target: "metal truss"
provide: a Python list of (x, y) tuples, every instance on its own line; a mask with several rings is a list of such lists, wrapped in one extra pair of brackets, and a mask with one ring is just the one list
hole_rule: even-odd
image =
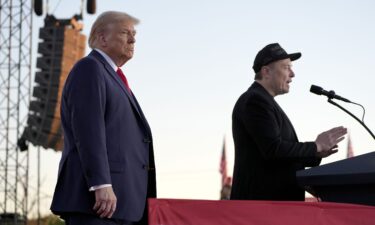
[(21, 152), (17, 146), (17, 141), (26, 124), (29, 100), (30, 96), (31, 76), (31, 57), (32, 35), (32, 9), (31, 5), (33, 1), (29, 0), (0, 0), (0, 215), (14, 215), (14, 224), (26, 223), (28, 208), (28, 200), (29, 156), (28, 151)]

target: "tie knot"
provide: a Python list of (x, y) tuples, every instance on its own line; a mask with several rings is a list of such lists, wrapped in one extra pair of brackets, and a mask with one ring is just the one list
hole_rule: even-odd
[(117, 68), (117, 69), (116, 73), (120, 75), (124, 75), (123, 70), (122, 72), (121, 68)]

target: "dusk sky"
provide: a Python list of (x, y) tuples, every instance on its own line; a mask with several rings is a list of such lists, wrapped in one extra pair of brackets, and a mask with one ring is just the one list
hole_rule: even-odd
[[(231, 129), (231, 113), (236, 100), (253, 83), (252, 63), (257, 52), (267, 44), (277, 42), (289, 53), (302, 52), (302, 58), (292, 63), (296, 75), (291, 84), (290, 93), (275, 98), (288, 115), (296, 130), (300, 141), (315, 141), (318, 134), (335, 126), (343, 125), (348, 128), (351, 135), (355, 156), (375, 150), (375, 141), (360, 124), (344, 112), (328, 103), (325, 97), (309, 93), (310, 85), (315, 84), (363, 105), (366, 109), (365, 121), (370, 129), (375, 129), (375, 106), (374, 102), (375, 64), (375, 2), (370, 0), (288, 1), (215, 0), (187, 1), (159, 0), (152, 1), (132, 0), (97, 0), (97, 11), (95, 15), (84, 14), (82, 34), (88, 35), (93, 22), (100, 13), (109, 10), (124, 11), (142, 21), (137, 27), (136, 46), (134, 58), (122, 67), (131, 87), (141, 105), (153, 132), (157, 174), (158, 198), (208, 199), (218, 199), (220, 190), (219, 163), (224, 136), (227, 144), (228, 173), (232, 175), (234, 151)], [(42, 174), (43, 212), (47, 214), (57, 175), (57, 168), (61, 154), (49, 149), (42, 151)], [(69, 18), (80, 12), (80, 0), (62, 0), (59, 6), (57, 0), (50, 0), (49, 12), (59, 18)], [(43, 24), (44, 16), (33, 18), (33, 63), (35, 64), (39, 29)], [(31, 147), (30, 194), (34, 194), (36, 183), (36, 149)], [(323, 164), (344, 159), (346, 154), (347, 140), (339, 144), (339, 152), (323, 160)], [(360, 107), (337, 101), (361, 119), (362, 111)], [(87, 46), (86, 55), (91, 51)]]

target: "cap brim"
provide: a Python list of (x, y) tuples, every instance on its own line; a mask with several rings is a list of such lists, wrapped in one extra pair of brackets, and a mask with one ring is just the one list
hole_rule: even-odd
[(276, 57), (269, 61), (262, 64), (263, 65), (257, 64), (259, 65), (253, 65), (253, 69), (255, 72), (256, 73), (260, 71), (261, 67), (267, 65), (276, 61), (281, 60), (288, 59), (288, 58), (292, 61), (299, 59), (302, 55), (299, 51), (298, 53), (286, 54), (283, 55), (279, 57)]
[(300, 58), (302, 54), (298, 52), (299, 53), (296, 53), (288, 54), (288, 59), (289, 57), (291, 61), (292, 61), (296, 60)]

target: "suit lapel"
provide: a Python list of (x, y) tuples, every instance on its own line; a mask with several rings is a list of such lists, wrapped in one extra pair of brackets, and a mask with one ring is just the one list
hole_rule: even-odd
[(293, 126), (287, 115), (285, 113), (276, 101), (274, 99), (274, 103), (276, 107), (280, 113), (280, 114), (283, 118), (285, 122), (286, 121), (291, 129), (297, 141), (298, 141), (298, 138)]
[(123, 82), (118, 75), (113, 69), (101, 55), (97, 52), (93, 50), (93, 51), (89, 54), (93, 56), (103, 63), (104, 67), (107, 71), (110, 76), (114, 79), (121, 88), (128, 98), (131, 104), (136, 111), (139, 117), (140, 117), (146, 128), (148, 130), (150, 129), (144, 117), (143, 113), (140, 108), (138, 103), (136, 102), (135, 98), (132, 93), (129, 93)]
[(263, 95), (267, 97), (272, 103), (281, 116), (284, 122), (285, 121), (291, 129), (297, 141), (298, 141), (298, 138), (293, 126), (287, 115), (285, 113), (275, 100), (266, 90), (263, 86), (256, 82), (254, 82), (252, 86), (251, 86), (249, 90), (253, 88), (254, 89), (259, 90), (262, 94)]
[(140, 114), (139, 110), (136, 104), (132, 95), (134, 94), (130, 93), (129, 93), (123, 82), (118, 75), (109, 65), (105, 65), (105, 67), (108, 72), (112, 78), (116, 80), (117, 84), (119, 85), (130, 101), (137, 111), (139, 115)]
[(108, 65), (106, 65), (106, 69), (110, 74), (117, 82), (125, 93), (130, 101), (133, 107), (137, 112), (139, 116), (147, 131), (150, 133), (150, 128), (144, 115), (139, 104), (136, 99), (134, 93), (129, 93), (123, 82), (119, 77), (117, 73), (113, 71), (113, 69)]
[(141, 108), (135, 96), (133, 94), (133, 97), (134, 101), (138, 108), (143, 122), (145, 127), (146, 127), (146, 129), (150, 135), (151, 137), (151, 129), (148, 123), (146, 118), (145, 117)]

